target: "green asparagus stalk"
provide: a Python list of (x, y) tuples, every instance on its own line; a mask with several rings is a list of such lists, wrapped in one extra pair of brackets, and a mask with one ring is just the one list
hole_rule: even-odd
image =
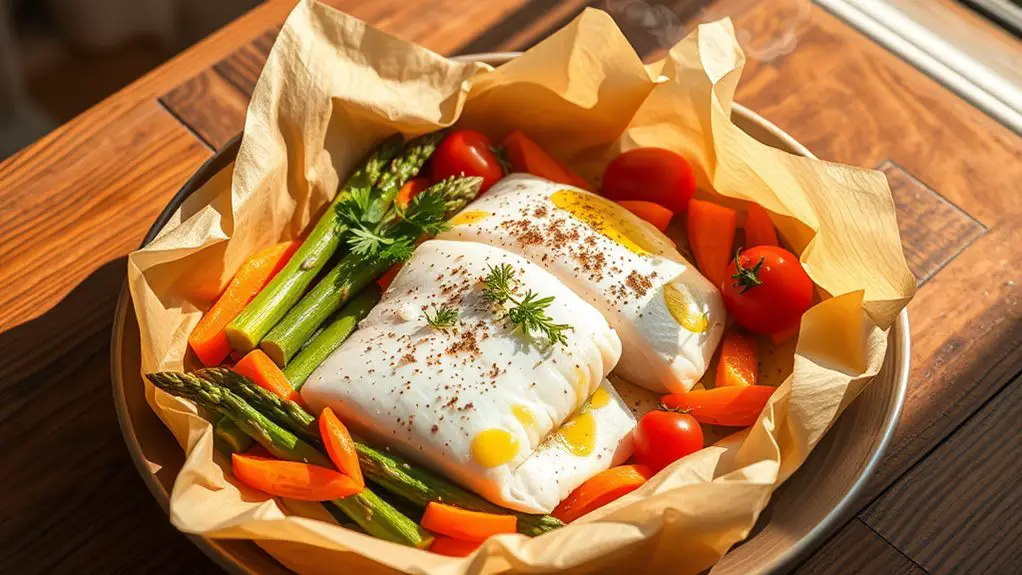
[(229, 418), (225, 417), (220, 417), (214, 425), (214, 443), (218, 450), (229, 455), (233, 453), (241, 453), (249, 449), (254, 441)]
[(381, 174), (401, 148), (401, 135), (396, 135), (382, 142), (361, 167), (356, 170), (337, 194), (308, 236), (288, 262), (228, 326), (226, 332), (232, 348), (242, 352), (247, 352), (255, 348), (259, 341), (288, 311), (299, 299), (338, 247), (346, 228), (339, 220), (335, 209), (338, 203), (346, 199), (359, 190), (369, 191), (380, 178)]
[[(349, 253), (317, 283), (266, 336), (260, 344), (264, 352), (278, 365), (285, 366), (322, 323), (345, 304), (351, 295), (358, 292), (385, 272), (394, 262), (386, 259)], [(476, 177), (462, 177), (445, 180), (430, 187), (423, 194), (438, 194), (444, 198), (444, 213), (451, 216), (465, 206), (478, 192), (483, 179)], [(406, 221), (406, 216), (393, 211), (378, 234), (383, 237), (397, 238), (407, 236), (418, 237), (418, 229)], [(410, 209), (407, 217), (413, 217)]]
[[(388, 492), (398, 496), (416, 505), (423, 507), (431, 501), (440, 501), (472, 510), (496, 513), (511, 513), (517, 516), (519, 532), (534, 536), (565, 525), (559, 520), (549, 515), (529, 514), (509, 511), (492, 503), (437, 474), (417, 467), (385, 449), (378, 449), (355, 437), (354, 441), (364, 475)], [(223, 385), (238, 393), (243, 393), (250, 404), (280, 425), (290, 430), (314, 445), (320, 442), (319, 432), (315, 417), (300, 406), (282, 398), (256, 385), (243, 376), (222, 368), (210, 368), (201, 370), (192, 375), (216, 385)]]
[[(261, 444), (276, 457), (287, 460), (303, 462), (332, 468), (330, 460), (310, 444), (275, 423), (227, 388), (218, 386), (199, 376), (173, 372), (161, 372), (146, 375), (151, 382), (168, 393), (193, 400), (199, 405), (228, 417), (250, 436)], [(420, 548), (428, 547), (432, 539), (431, 535), (380, 498), (367, 487), (358, 494), (329, 502), (345, 513), (368, 533), (382, 539)]]
[(278, 365), (286, 366), (293, 356), (318, 327), (347, 302), (351, 295), (357, 293), (370, 284), (390, 267), (391, 262), (383, 260), (366, 258), (353, 254), (348, 254), (317, 283), (266, 336), (260, 344), (261, 349)]
[[(186, 379), (188, 384), (225, 390), (258, 411), (261, 415), (295, 435), (301, 440), (315, 445), (320, 443), (320, 436), (316, 422), (316, 418), (295, 402), (283, 400), (273, 393), (255, 384), (247, 377), (226, 368), (215, 367), (201, 369), (188, 374), (175, 374)], [(186, 395), (190, 400), (194, 398)]]
[(357, 326), (358, 322), (364, 319), (381, 298), (381, 290), (376, 284), (371, 283), (360, 294), (344, 306), (298, 353), (287, 365), (283, 372), (295, 390), (299, 390), (315, 369), (351, 335)]
[(563, 526), (563, 522), (550, 515), (530, 514), (512, 511), (496, 505), (473, 493), (458, 486), (440, 475), (412, 465), (404, 459), (385, 450), (374, 448), (355, 437), (355, 445), (363, 474), (386, 491), (402, 498), (416, 505), (424, 507), (431, 501), (447, 503), (470, 510), (502, 514), (514, 514), (517, 518), (517, 528), (519, 532), (531, 536), (536, 536)]
[(434, 539), (432, 535), (381, 498), (368, 487), (356, 495), (330, 501), (332, 505), (338, 508), (351, 518), (367, 533), (377, 538), (423, 549), (428, 548)]
[[(265, 416), (243, 399), (225, 387), (221, 387), (193, 374), (174, 372), (161, 372), (147, 375), (148, 379), (156, 386), (174, 395), (192, 400), (197, 404), (230, 419), (241, 429), (277, 458), (303, 462), (317, 465), (330, 466), (330, 461), (310, 444)], [(221, 372), (233, 373), (225, 369), (217, 368)]]
[(409, 142), (404, 148), (400, 156), (392, 161), (390, 168), (381, 175), (374, 188), (375, 195), (365, 215), (365, 221), (369, 224), (377, 224), (383, 220), (401, 187), (410, 179), (416, 176), (422, 165), (429, 159), (444, 136), (446, 132), (438, 131), (421, 136)]

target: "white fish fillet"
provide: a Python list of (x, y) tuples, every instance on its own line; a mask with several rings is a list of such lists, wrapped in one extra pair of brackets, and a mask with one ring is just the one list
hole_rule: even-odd
[[(515, 254), (483, 244), (435, 240), (422, 243), (359, 329), (310, 376), (300, 393), (315, 412), (328, 405), (356, 431), (436, 470), (498, 504), (524, 512), (550, 512), (575, 486), (628, 455), (621, 442), (634, 426), (634, 418), (608, 383), (604, 386), (607, 404), (590, 410), (592, 434), (579, 433), (577, 425), (566, 429), (566, 438), (548, 437), (591, 396), (602, 398), (597, 390), (620, 357), (620, 339), (601, 314), (550, 274)], [(522, 292), (533, 289), (540, 297), (555, 297), (545, 312), (557, 323), (571, 324), (566, 345), (545, 345), (543, 341), (529, 341), (513, 330), (482, 296), (481, 280), (493, 266), (503, 263), (513, 266)], [(423, 313), (446, 304), (462, 311), (457, 329), (440, 330), (429, 325)]]
[(657, 392), (677, 392), (689, 390), (702, 376), (721, 337), (725, 322), (724, 306), (718, 290), (678, 253), (671, 241), (652, 226), (611, 201), (591, 193), (524, 174), (517, 174), (504, 178), (452, 220), (454, 227), (440, 236), (444, 239), (480, 242), (512, 251), (551, 272), (582, 298), (600, 310), (621, 337), (623, 353), (615, 372), (630, 382)]
[[(632, 453), (631, 433), (637, 421), (631, 409), (609, 380), (604, 380), (585, 406), (574, 414), (555, 432), (546, 438), (540, 445), (514, 472), (515, 484), (552, 509), (578, 486), (601, 471), (625, 461)], [(592, 439), (586, 442), (580, 439), (590, 435)], [(644, 393), (651, 393), (636, 387)]]

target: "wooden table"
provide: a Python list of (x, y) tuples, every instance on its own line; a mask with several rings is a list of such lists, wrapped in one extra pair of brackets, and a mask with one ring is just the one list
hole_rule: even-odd
[[(1022, 425), (1022, 273), (1022, 140), (819, 8), (800, 18), (791, 0), (724, 0), (718, 9), (736, 14), (736, 24), (762, 59), (750, 59), (736, 99), (782, 127), (822, 158), (886, 171), (898, 206), (905, 251), (922, 288), (910, 306), (913, 346), (911, 388), (898, 433), (855, 514), (799, 572), (938, 573), (1022, 571)], [(206, 572), (217, 568), (170, 525), (134, 470), (118, 430), (110, 395), (108, 346), (113, 306), (125, 274), (125, 257), (177, 189), (200, 164), (241, 129), (247, 101), (273, 39), (294, 0), (268, 2), (3, 163), (0, 168), (0, 504), (0, 572)], [(446, 54), (527, 48), (579, 13), (586, 0), (420, 0), (331, 0), (333, 4), (389, 32)], [(691, 1), (669, 4), (682, 17), (651, 30), (629, 20), (620, 0), (594, 3), (612, 9), (638, 50), (648, 58), (663, 49), (665, 34), (679, 34), (694, 15)], [(797, 46), (764, 42), (788, 31), (796, 31)]]

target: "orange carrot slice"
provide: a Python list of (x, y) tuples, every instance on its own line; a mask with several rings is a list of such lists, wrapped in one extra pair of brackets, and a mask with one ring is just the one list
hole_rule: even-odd
[(427, 506), (421, 521), (421, 526), (430, 531), (465, 541), (483, 541), (492, 535), (516, 532), (517, 518), (512, 515), (507, 515), (472, 511), (436, 502), (430, 502)]
[(220, 297), (206, 313), (190, 334), (188, 340), (190, 346), (204, 366), (217, 366), (230, 354), (225, 328), (244, 308), (286, 263), (300, 244), (299, 240), (270, 246), (257, 252), (244, 262)]
[(745, 236), (745, 248), (750, 248), (765, 245), (778, 246), (779, 244), (775, 228), (766, 210), (758, 204), (752, 203), (747, 210), (746, 219), (744, 226)]
[(425, 178), (413, 178), (405, 183), (399, 191), (394, 201), (402, 208), (407, 208), (413, 198), (425, 190), (429, 187), (429, 181)]
[(662, 232), (666, 230), (674, 214), (666, 208), (653, 202), (633, 200), (624, 200), (616, 202), (620, 205), (637, 216), (650, 223)]
[(452, 557), (465, 557), (470, 555), (477, 550), (482, 543), (477, 541), (465, 541), (440, 535), (437, 535), (428, 549), (435, 553)]
[(388, 269), (382, 276), (377, 279), (377, 283), (382, 291), (386, 291), (402, 267), (404, 265), (399, 263)]
[(741, 387), (756, 385), (758, 376), (758, 341), (755, 337), (741, 329), (733, 328), (725, 334), (721, 347), (720, 359), (716, 374), (716, 387), (736, 386)]
[(511, 164), (513, 172), (523, 172), (547, 179), (554, 182), (570, 185), (589, 190), (590, 186), (586, 180), (551, 156), (537, 144), (519, 131), (515, 131), (506, 137), (502, 145)]
[(300, 396), (294, 389), (282, 371), (261, 349), (254, 349), (238, 362), (231, 370), (248, 378), (261, 387), (285, 399), (304, 405)]
[(559, 504), (552, 514), (556, 518), (568, 523), (633, 491), (639, 487), (654, 474), (648, 466), (634, 464), (612, 467), (594, 476), (578, 487), (565, 499)]
[(307, 501), (328, 501), (356, 494), (363, 489), (349, 477), (335, 470), (304, 463), (260, 458), (236, 453), (232, 455), (232, 468), (234, 476), (244, 484), (271, 495)]
[(661, 401), (667, 408), (685, 410), (700, 423), (734, 427), (748, 427), (755, 423), (776, 388), (762, 385), (751, 385), (743, 387), (732, 386), (720, 387), (708, 390), (696, 390), (681, 394), (673, 394), (662, 396)]
[(733, 245), (736, 227), (737, 214), (734, 210), (710, 202), (692, 199), (688, 208), (687, 228), (689, 243), (699, 269), (716, 287), (720, 288), (727, 275), (727, 267), (734, 256)]
[(325, 447), (331, 460), (341, 472), (352, 478), (355, 482), (364, 487), (365, 481), (360, 466), (354, 442), (346, 427), (328, 406), (321, 413), (318, 420), (320, 433)]

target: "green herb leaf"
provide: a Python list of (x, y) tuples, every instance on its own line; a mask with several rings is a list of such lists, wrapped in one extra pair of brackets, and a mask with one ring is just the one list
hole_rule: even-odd
[(457, 323), (460, 315), (460, 311), (450, 306), (444, 305), (439, 308), (433, 307), (434, 313), (431, 317), (428, 310), (424, 310), (423, 314), (427, 322), (432, 327), (438, 329), (446, 329), (454, 327)]
[(403, 221), (417, 228), (422, 234), (435, 235), (449, 228), (446, 218), (446, 199), (442, 193), (428, 190), (415, 196), (410, 202), (407, 208), (398, 210), (398, 217)]
[(369, 229), (359, 226), (350, 229), (350, 236), (348, 240), (349, 249), (356, 254), (365, 257), (370, 257), (375, 256), (394, 243), (394, 239), (380, 235)]
[(513, 295), (514, 269), (508, 264), (504, 263), (496, 267), (489, 266), (489, 273), (484, 280), (484, 285), (483, 297), (492, 303), (500, 305), (509, 300)]
[(495, 267), (490, 266), (488, 275), (484, 279), (483, 297), (496, 305), (504, 306), (509, 301), (512, 305), (505, 310), (506, 318), (528, 338), (532, 338), (534, 333), (542, 334), (552, 344), (567, 344), (565, 332), (574, 328), (567, 324), (556, 324), (545, 310), (554, 302), (554, 297), (550, 296), (541, 298), (533, 290), (528, 290), (522, 298), (515, 297), (514, 291), (517, 286), (514, 269), (507, 263)]
[(365, 214), (368, 209), (371, 202), (371, 188), (367, 187), (357, 187), (350, 190), (348, 197), (341, 201), (334, 207), (340, 224), (345, 224), (349, 227), (362, 227), (365, 218)]
[(410, 258), (413, 254), (416, 246), (414, 238), (404, 237), (399, 237), (394, 240), (387, 246), (381, 250), (379, 256), (381, 260), (397, 263), (404, 261)]

